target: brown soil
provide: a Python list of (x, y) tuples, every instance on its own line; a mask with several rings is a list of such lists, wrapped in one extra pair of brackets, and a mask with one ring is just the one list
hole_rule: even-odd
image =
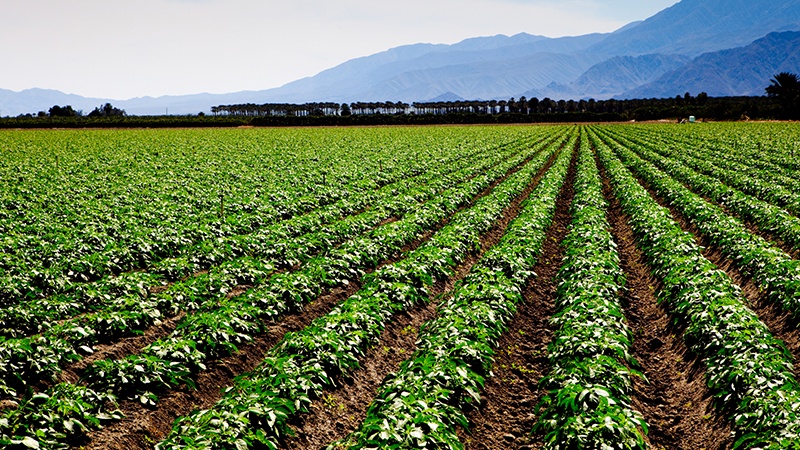
[(470, 430), (459, 430), (459, 436), (467, 450), (502, 449), (526, 449), (540, 446), (540, 438), (529, 434), (536, 420), (536, 407), (542, 396), (542, 392), (538, 387), (538, 382), (549, 370), (547, 347), (552, 338), (553, 330), (549, 320), (554, 311), (555, 279), (563, 254), (563, 249), (560, 244), (566, 234), (570, 219), (569, 208), (572, 201), (575, 162), (573, 154), (573, 160), (564, 186), (557, 200), (557, 209), (553, 223), (547, 233), (542, 255), (534, 268), (536, 275), (527, 284), (524, 290), (524, 299), (506, 331), (499, 340), (492, 370), (493, 376), (487, 378), (482, 399), (478, 407), (468, 412)]
[(648, 442), (651, 449), (717, 449), (730, 448), (732, 444), (730, 423), (714, 409), (711, 396), (705, 384), (705, 375), (701, 361), (688, 350), (679, 336), (680, 330), (673, 326), (668, 314), (657, 302), (656, 293), (661, 287), (661, 283), (652, 277), (644, 256), (635, 245), (635, 237), (617, 199), (613, 195), (608, 181), (604, 176), (604, 192), (610, 203), (608, 218), (614, 238), (617, 243), (621, 266), (625, 272), (627, 280), (624, 297), (625, 313), (634, 336), (632, 352), (645, 379), (634, 377), (634, 394), (632, 400), (633, 407), (642, 413), (649, 427)]
[[(299, 313), (287, 316), (280, 322), (269, 328), (267, 335), (257, 337), (253, 343), (241, 347), (240, 351), (230, 357), (207, 363), (208, 369), (197, 376), (196, 390), (183, 387), (163, 395), (154, 409), (146, 408), (137, 402), (125, 401), (119, 405), (126, 418), (97, 431), (88, 434), (84, 443), (86, 449), (111, 449), (152, 448), (154, 443), (164, 438), (170, 430), (175, 418), (189, 414), (192, 410), (209, 408), (221, 398), (221, 389), (230, 385), (236, 376), (254, 369), (263, 358), (265, 352), (279, 342), (286, 332), (302, 329), (314, 319), (326, 313), (337, 303), (353, 294), (361, 287), (361, 283), (350, 283), (346, 286), (333, 289)], [(437, 227), (412, 243), (404, 247), (401, 252), (384, 262), (379, 267), (401, 259), (404, 253), (418, 247), (436, 231), (449, 222), (449, 218), (439, 223)], [(521, 164), (511, 169), (472, 200), (466, 208), (491, 191), (494, 187), (517, 171), (535, 156), (531, 156)]]
[(324, 447), (327, 443), (340, 438), (355, 429), (365, 416), (366, 409), (377, 393), (378, 387), (388, 373), (396, 371), (400, 364), (413, 353), (418, 332), (420, 325), (435, 316), (436, 308), (434, 301), (397, 315), (385, 328), (378, 343), (367, 351), (365, 356), (360, 361), (361, 367), (348, 378), (340, 381), (340, 385), (336, 388), (326, 392), (318, 399), (311, 403), (309, 412), (299, 417), (293, 424), (296, 435), (287, 439), (280, 448), (303, 450)]
[[(683, 186), (709, 203), (717, 206), (723, 210), (729, 216), (734, 217), (741, 221), (748, 231), (768, 241), (795, 259), (800, 255), (800, 248), (796, 249), (790, 244), (784, 241), (780, 238), (765, 230), (760, 229), (758, 225), (742, 216), (731, 211), (726, 205), (716, 202), (693, 187), (685, 182), (679, 181)], [(643, 160), (648, 161), (664, 173), (669, 174), (651, 160), (643, 157), (637, 153)], [(715, 179), (717, 178), (709, 176), (709, 178)], [(720, 179), (719, 182), (724, 184)]]
[(170, 430), (176, 417), (187, 414), (194, 409), (205, 409), (210, 407), (221, 398), (221, 390), (232, 383), (233, 378), (242, 373), (252, 371), (263, 358), (265, 353), (278, 342), (287, 332), (300, 330), (308, 325), (313, 319), (326, 313), (337, 303), (355, 293), (360, 287), (360, 283), (352, 283), (345, 288), (335, 288), (309, 305), (300, 313), (286, 316), (280, 321), (269, 326), (266, 334), (258, 337), (250, 344), (242, 347), (238, 353), (223, 359), (208, 363), (208, 369), (197, 376), (196, 390), (185, 387), (169, 392), (160, 398), (156, 408), (147, 408), (134, 401), (125, 401), (120, 404), (120, 410), (127, 416), (122, 420), (89, 435), (85, 444), (85, 449), (117, 449), (124, 450), (153, 447), (153, 443), (163, 439)]
[(690, 233), (695, 237), (695, 241), (703, 248), (703, 256), (727, 274), (741, 289), (748, 306), (754, 311), (775, 337), (783, 342), (793, 357), (795, 378), (800, 377), (800, 367), (798, 367), (798, 356), (800, 356), (800, 332), (796, 320), (792, 320), (791, 316), (783, 310), (778, 302), (769, 299), (767, 293), (761, 290), (750, 277), (743, 274), (736, 266), (736, 262), (724, 255), (719, 247), (712, 244), (690, 220), (656, 194), (652, 188), (640, 180), (641, 184), (647, 189), (651, 196), (662, 206), (668, 209), (673, 217), (682, 229)]
[[(455, 269), (453, 276), (436, 282), (430, 290), (430, 303), (398, 315), (387, 326), (378, 341), (361, 360), (362, 367), (354, 373), (337, 388), (325, 393), (320, 400), (312, 403), (309, 412), (299, 417), (294, 424), (296, 435), (285, 440), (282, 447), (293, 450), (323, 448), (331, 442), (342, 438), (356, 429), (366, 416), (367, 409), (377, 393), (381, 383), (388, 374), (397, 370), (402, 362), (414, 353), (420, 325), (436, 316), (436, 302), (440, 296), (452, 294), (455, 285), (466, 276), (485, 251), (499, 242), (510, 222), (519, 214), (522, 202), (526, 199), (555, 160), (554, 154), (528, 186), (505, 210), (501, 219), (486, 233), (481, 237), (481, 251), (471, 255)], [(478, 198), (488, 194), (490, 189), (519, 169), (520, 165), (483, 192)]]
[(158, 339), (168, 335), (173, 331), (180, 320), (184, 317), (185, 313), (181, 313), (178, 315), (170, 318), (163, 321), (158, 325), (149, 328), (140, 335), (133, 336), (121, 339), (113, 343), (96, 345), (93, 353), (78, 361), (65, 367), (63, 371), (58, 375), (58, 382), (65, 382), (76, 383), (80, 378), (85, 370), (96, 361), (106, 359), (118, 359), (130, 354), (136, 354), (144, 347), (154, 342)]

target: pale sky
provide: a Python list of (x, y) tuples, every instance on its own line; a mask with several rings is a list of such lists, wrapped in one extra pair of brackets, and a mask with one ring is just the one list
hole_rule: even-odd
[(54, 89), (90, 97), (125, 99), (133, 97), (264, 90), (312, 75), (350, 59), (383, 51), (396, 46), (421, 42), (451, 44), (470, 37), (523, 32), (554, 37), (612, 31), (632, 21), (642, 20), (678, 2), (673, 0), (248, 0), (0, 0), (0, 88), (17, 91), (34, 87)]

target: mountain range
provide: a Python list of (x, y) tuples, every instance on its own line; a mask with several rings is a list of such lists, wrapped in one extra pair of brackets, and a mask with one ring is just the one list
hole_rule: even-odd
[(800, 0), (683, 0), (645, 20), (629, 24), (614, 32), (555, 38), (522, 33), (514, 35), (470, 38), (455, 44), (411, 44), (348, 61), (315, 75), (272, 89), (231, 93), (136, 98), (125, 100), (89, 98), (43, 89), (33, 89), (17, 92), (0, 89), (0, 116), (45, 110), (54, 105), (71, 105), (86, 112), (108, 101), (132, 114), (195, 114), (216, 105), (246, 103), (280, 103), (378, 101), (443, 101), (465, 99), (506, 99), (519, 96), (561, 99), (586, 99), (671, 97), (691, 93), (705, 92), (712, 96), (762, 95), (772, 76), (781, 71), (800, 73)]

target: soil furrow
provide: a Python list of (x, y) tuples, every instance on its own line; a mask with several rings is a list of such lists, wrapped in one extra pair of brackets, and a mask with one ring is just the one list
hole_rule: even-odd
[(159, 324), (146, 329), (142, 334), (123, 338), (110, 343), (99, 344), (94, 346), (94, 351), (95, 352), (72, 364), (67, 365), (58, 376), (57, 382), (67, 382), (74, 383), (78, 382), (86, 368), (93, 364), (96, 361), (106, 359), (115, 359), (138, 353), (142, 348), (168, 335), (174, 330), (178, 323), (185, 315), (184, 312), (163, 321)]
[(604, 194), (609, 202), (608, 219), (614, 239), (618, 246), (620, 264), (625, 273), (627, 281), (623, 302), (628, 323), (634, 335), (632, 353), (645, 379), (634, 377), (634, 389), (632, 400), (634, 408), (642, 413), (649, 427), (648, 442), (652, 449), (716, 449), (727, 448), (732, 445), (730, 423), (714, 410), (711, 397), (705, 383), (705, 373), (700, 360), (689, 351), (679, 336), (681, 331), (673, 325), (667, 312), (658, 304), (656, 295), (661, 283), (651, 275), (644, 256), (635, 244), (635, 236), (619, 203), (612, 191), (608, 179), (603, 174)]
[(342, 438), (356, 429), (365, 418), (367, 409), (377, 393), (381, 383), (388, 374), (397, 370), (402, 362), (416, 351), (416, 342), (421, 324), (436, 317), (436, 305), (441, 295), (451, 295), (456, 284), (464, 278), (486, 250), (497, 244), (504, 234), (509, 224), (519, 213), (523, 201), (528, 197), (555, 160), (558, 154), (554, 154), (527, 187), (505, 210), (501, 219), (486, 233), (481, 238), (481, 251), (470, 255), (455, 270), (454, 275), (445, 280), (439, 280), (430, 290), (430, 302), (396, 316), (382, 333), (379, 342), (368, 351), (361, 361), (361, 368), (336, 389), (324, 394), (322, 399), (311, 404), (309, 413), (300, 416), (295, 424), (296, 435), (283, 442), (286, 449), (297, 450), (322, 448), (329, 443)]
[(533, 270), (537, 275), (528, 281), (524, 290), (524, 301), (520, 304), (507, 332), (503, 334), (499, 340), (492, 369), (493, 376), (487, 378), (480, 406), (466, 413), (471, 427), (467, 430), (459, 430), (459, 437), (468, 450), (488, 450), (528, 449), (540, 446), (540, 438), (529, 436), (537, 417), (535, 412), (542, 395), (537, 383), (550, 369), (547, 353), (547, 347), (552, 338), (554, 330), (550, 322), (554, 309), (556, 286), (555, 278), (563, 255), (563, 249), (560, 244), (566, 235), (570, 219), (569, 208), (572, 202), (575, 170), (575, 154), (573, 158), (563, 187), (557, 200), (557, 208), (553, 223), (548, 231), (542, 254)]
[(775, 337), (783, 342), (791, 354), (794, 365), (793, 373), (796, 378), (800, 376), (800, 367), (798, 367), (798, 355), (800, 355), (800, 329), (787, 312), (783, 310), (778, 302), (770, 299), (765, 291), (761, 290), (750, 277), (743, 274), (736, 266), (735, 261), (725, 256), (721, 249), (709, 241), (698, 228), (679, 211), (656, 193), (649, 184), (643, 181), (637, 176), (637, 180), (645, 187), (650, 195), (663, 207), (668, 209), (675, 220), (683, 230), (689, 232), (695, 237), (695, 241), (703, 248), (703, 256), (727, 274), (741, 289), (748, 306), (754, 311)]
[[(95, 353), (65, 367), (64, 371), (58, 377), (57, 382), (65, 381), (74, 383), (78, 381), (86, 368), (96, 361), (108, 358), (115, 359), (139, 353), (141, 349), (161, 338), (165, 338), (173, 332), (187, 312), (183, 311), (176, 316), (164, 320), (161, 324), (148, 328), (140, 335), (123, 338), (95, 346)], [(231, 298), (246, 293), (248, 289), (253, 288), (253, 285), (237, 285), (228, 293), (227, 298)], [(385, 219), (364, 233), (367, 234), (380, 227), (399, 220), (403, 217), (392, 216)], [(418, 245), (430, 236), (433, 232), (427, 233), (417, 240), (406, 246), (401, 250), (404, 252)], [(273, 275), (286, 272), (299, 270), (303, 264), (298, 264), (290, 268), (275, 269)], [(207, 273), (209, 270), (203, 270), (183, 279)], [(160, 286), (160, 290), (164, 290), (175, 282)], [(465, 183), (479, 174), (475, 173), (466, 178)], [(49, 383), (43, 383), (40, 388), (47, 388)], [(343, 244), (339, 243), (332, 248), (337, 248)], [(514, 169), (506, 177), (513, 173)]]
[(257, 337), (248, 345), (241, 347), (240, 351), (233, 355), (207, 364), (208, 369), (198, 375), (195, 390), (185, 386), (161, 396), (156, 408), (149, 408), (135, 401), (125, 401), (120, 403), (120, 410), (126, 415), (124, 419), (89, 435), (84, 447), (88, 450), (115, 449), (124, 450), (153, 448), (154, 443), (164, 438), (170, 430), (175, 419), (196, 409), (208, 408), (221, 398), (222, 390), (229, 385), (236, 376), (253, 370), (261, 361), (267, 351), (280, 341), (286, 333), (299, 330), (309, 325), (313, 319), (325, 314), (337, 303), (353, 294), (361, 287), (361, 283), (350, 283), (347, 287), (336, 287), (307, 306), (302, 312), (286, 316), (279, 322), (269, 325), (265, 334)]
[[(361, 282), (352, 282), (346, 286), (333, 289), (299, 313), (286, 317), (268, 329), (266, 334), (255, 338), (251, 344), (241, 347), (239, 352), (229, 357), (208, 363), (208, 370), (199, 374), (195, 391), (185, 386), (162, 395), (155, 408), (147, 408), (136, 402), (128, 401), (120, 403), (120, 410), (125, 414), (126, 418), (87, 436), (85, 449), (114, 449), (125, 450), (150, 448), (169, 433), (175, 418), (189, 414), (192, 410), (209, 408), (222, 397), (221, 389), (230, 385), (236, 376), (253, 370), (263, 358), (265, 353), (282, 339), (286, 332), (302, 329), (317, 317), (324, 315), (337, 303), (355, 293), (361, 286)], [(449, 217), (418, 239), (405, 247), (393, 257), (378, 266), (383, 266), (397, 261), (429, 239), (432, 234), (449, 223)], [(537, 152), (493, 182), (459, 211), (472, 206), (476, 202), (534, 158)], [(546, 170), (554, 160), (555, 155), (547, 161)]]

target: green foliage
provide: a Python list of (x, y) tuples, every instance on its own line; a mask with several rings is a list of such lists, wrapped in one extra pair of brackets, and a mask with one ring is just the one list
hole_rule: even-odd
[[(183, 442), (203, 440), (205, 436), (218, 436), (218, 429), (245, 430), (216, 445), (232, 448), (240, 438), (250, 447), (275, 445), (279, 438), (287, 433), (289, 416), (281, 416), (264, 426), (264, 417), (259, 418), (261, 425), (248, 427), (233, 411), (263, 404), (293, 405), (297, 411), (304, 411), (312, 399), (319, 398), (323, 390), (332, 387), (358, 367), (358, 360), (378, 338), (393, 314), (428, 300), (428, 287), (436, 281), (448, 277), (454, 268), (475, 249), (480, 235), (489, 230), (514, 198), (519, 195), (558, 146), (551, 144), (527, 164), (470, 207), (456, 213), (458, 206), (477, 193), (447, 192), (451, 197), (442, 202), (434, 201), (386, 228), (413, 238), (445, 217), (451, 217), (450, 222), (421, 246), (396, 263), (382, 267), (364, 279), (362, 289), (302, 330), (287, 334), (253, 373), (240, 379), (213, 408), (178, 420), (166, 440), (157, 445), (159, 449), (181, 448)], [(448, 364), (445, 354), (433, 356), (421, 364), (435, 373), (426, 372), (431, 387), (439, 390), (444, 401), (446, 392), (436, 387), (445, 382), (459, 387), (457, 396), (466, 391), (475, 400), (484, 381), (461, 364)], [(417, 428), (400, 432), (416, 442), (435, 442), (439, 445), (456, 445), (457, 437), (444, 431), (456, 409), (441, 413), (438, 404), (430, 404)], [(471, 339), (469, 332), (455, 341), (455, 355), (472, 356), (492, 353), (489, 348)], [(362, 241), (358, 246), (368, 263), (382, 257)], [(380, 240), (390, 253), (396, 251), (394, 234), (381, 235)], [(473, 180), (488, 186), (491, 179), (484, 175)], [(209, 419), (226, 416), (233, 424)], [(335, 270), (342, 276), (347, 276), (338, 263)], [(567, 158), (561, 157), (561, 166), (564, 173)], [(441, 426), (442, 434), (428, 432)], [(501, 177), (504, 171), (497, 171), (492, 177)], [(518, 301), (518, 290), (511, 290)]]
[(639, 374), (628, 368), (636, 365), (630, 353), (632, 338), (619, 301), (619, 294), (625, 281), (606, 215), (607, 204), (602, 193), (601, 181), (587, 135), (582, 135), (577, 167), (570, 230), (563, 242), (565, 257), (559, 272), (555, 314), (551, 320), (557, 328), (547, 353), (552, 366), (551, 372), (540, 381), (540, 385), (548, 392), (539, 404), (540, 415), (534, 430), (545, 434), (546, 448), (554, 450), (596, 448), (645, 449), (643, 434), (648, 430), (640, 413), (632, 409), (630, 397), (633, 386), (631, 377)]
[[(345, 185), (322, 189), (327, 204), (309, 195), (299, 196), (297, 210), (279, 188), (269, 195), (276, 209), (253, 212), (276, 223), (253, 229), (254, 220), (239, 220), (246, 228), (230, 228), (215, 218), (183, 256), (169, 256), (174, 261), (158, 265), (169, 278), (207, 267), (208, 271), (181, 279), (153, 296), (148, 288), (163, 283), (163, 274), (129, 278), (113, 277), (75, 284), (75, 291), (94, 299), (91, 312), (43, 329), (55, 362), (39, 357), (50, 371), (16, 370), (34, 362), (23, 352), (18, 352), (24, 362), (10, 366), (7, 378), (21, 384), (8, 387), (8, 395), (41, 381), (41, 376), (54, 376), (65, 357), (90, 353), (95, 343), (143, 330), (164, 316), (190, 311), (171, 335), (142, 349), (138, 354), (117, 360), (98, 361), (89, 366), (84, 380), (90, 389), (154, 405), (160, 393), (182, 385), (193, 387), (195, 375), (205, 368), (205, 362), (233, 353), (263, 331), (264, 323), (315, 299), (322, 290), (359, 279), (366, 270), (387, 259), (463, 207), (498, 178), (546, 146), (545, 134), (526, 136), (513, 133), (500, 139), (510, 145), (499, 146), (484, 134), (465, 151), (426, 162), (394, 159), (378, 174)], [(385, 316), (427, 298), (426, 287), (434, 280), (428, 273), (448, 274), (456, 261), (453, 255), (428, 247), (413, 264), (385, 270), (382, 277), (372, 278), (372, 286), (385, 287), (392, 304), (377, 304), (376, 314), (361, 309), (358, 302), (352, 303), (352, 310), (329, 324), (320, 324), (319, 334), (286, 341), (289, 353), (309, 347), (320, 351), (310, 358), (325, 362), (306, 387), (290, 395), (296, 409), (339, 374), (356, 368), (355, 356), (383, 324)], [(465, 254), (476, 246), (474, 226), (489, 228), (494, 220), (464, 214), (464, 221), (447, 232), (463, 238), (443, 238), (440, 244)], [(535, 168), (534, 162), (510, 182), (510, 190), (499, 189), (493, 208), (480, 213), (494, 215), (520, 191)], [(234, 287), (254, 286), (242, 295), (229, 296)], [(266, 444), (271, 438), (256, 430), (254, 439)], [(0, 343), (0, 349), (13, 350), (16, 339)], [(275, 275), (276, 268), (289, 265), (293, 270)], [(283, 427), (266, 413), (265, 423)], [(398, 214), (401, 218), (378, 227), (381, 222)], [(287, 382), (291, 379), (274, 374), (268, 378)], [(547, 156), (539, 155), (535, 164), (543, 164)], [(291, 381), (300, 388), (305, 379)], [(409, 155), (420, 150), (411, 147)], [(531, 140), (542, 141), (531, 147)], [(361, 333), (364, 326), (371, 334)]]
[[(638, 237), (638, 243), (657, 276), (664, 281), (660, 299), (675, 318), (686, 325), (684, 337), (690, 349), (705, 361), (708, 386), (714, 394), (720, 407), (731, 412), (737, 439), (735, 448), (764, 448), (775, 449), (792, 448), (800, 439), (800, 417), (797, 413), (797, 406), (800, 402), (800, 386), (792, 373), (791, 357), (782, 343), (775, 338), (753, 312), (746, 307), (740, 290), (727, 275), (705, 259), (693, 236), (681, 230), (668, 211), (657, 204), (601, 139), (593, 137), (600, 158), (608, 173), (616, 195), (626, 213), (630, 215), (630, 223)], [(617, 144), (611, 144), (621, 153), (625, 150)]]
[(445, 300), (439, 308), (439, 316), (422, 326), (414, 355), (403, 363), (397, 373), (384, 380), (377, 396), (368, 409), (366, 418), (359, 429), (345, 438), (330, 445), (329, 449), (349, 448), (354, 449), (395, 448), (463, 449), (455, 429), (468, 426), (464, 408), (479, 401), (485, 378), (490, 375), (494, 347), (516, 311), (516, 306), (522, 299), (521, 288), (529, 276), (543, 245), (546, 232), (555, 213), (556, 198), (565, 179), (572, 149), (578, 136), (573, 136), (563, 144), (564, 148), (538, 186), (523, 203), (519, 216), (511, 223), (499, 243), (487, 251), (475, 265), (451, 298)]

